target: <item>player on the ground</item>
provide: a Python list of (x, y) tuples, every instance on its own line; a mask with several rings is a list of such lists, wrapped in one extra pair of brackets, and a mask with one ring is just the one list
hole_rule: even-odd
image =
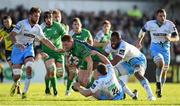
[(41, 42), (53, 50), (58, 52), (61, 50), (59, 50), (53, 45), (54, 44), (47, 39), (46, 39), (41, 28), (38, 24), (39, 19), (41, 11), (39, 8), (33, 7), (32, 7), (29, 12), (29, 16), (28, 18), (18, 22), (17, 24), (10, 34), (11, 37), (14, 45), (13, 48), (11, 58), (13, 64), (12, 66), (13, 70), (14, 84), (13, 84), (10, 92), (12, 96), (14, 93), (14, 89), (16, 89), (17, 85), (17, 81), (20, 79), (22, 71), (22, 65), (24, 64), (26, 68), (26, 78), (25, 83), (24, 90), (22, 94), (22, 99), (26, 98), (27, 97), (27, 93), (30, 83), (30, 81), (32, 77), (32, 71), (34, 59), (34, 57), (33, 42), (35, 38), (39, 39)]
[(110, 53), (114, 53), (115, 55), (115, 56), (111, 62), (114, 67), (115, 65), (115, 69), (116, 68), (120, 75), (129, 75), (134, 74), (137, 79), (138, 79), (145, 90), (146, 90), (148, 97), (149, 100), (154, 100), (156, 99), (153, 95), (151, 88), (149, 84), (149, 82), (144, 76), (146, 68), (146, 64), (147, 65), (145, 56), (135, 47), (132, 45), (122, 40), (120, 34), (117, 32), (113, 32), (111, 36), (111, 43), (106, 46), (105, 51), (107, 56)]
[(141, 44), (146, 32), (150, 32), (151, 38), (151, 45), (150, 47), (151, 55), (155, 64), (156, 64), (156, 91), (157, 97), (161, 97), (162, 95), (162, 89), (164, 82), (165, 84), (166, 76), (169, 67), (170, 61), (170, 42), (179, 41), (179, 35), (175, 26), (174, 23), (166, 19), (166, 11), (163, 9), (158, 9), (156, 13), (156, 20), (152, 20), (148, 21), (140, 31), (138, 36), (139, 38), (136, 46), (140, 49), (142, 46)]
[(94, 72), (95, 81), (94, 82), (89, 89), (85, 89), (83, 86), (82, 88), (78, 82), (77, 82), (73, 85), (74, 89), (76, 89), (83, 95), (87, 97), (89, 96), (93, 96), (95, 98), (99, 100), (121, 100), (125, 97), (123, 97), (124, 95), (124, 91), (123, 93), (122, 87), (119, 83), (116, 77), (115, 73), (113, 69), (113, 67), (109, 61), (109, 64), (99, 64), (97, 68)]
[[(6, 60), (8, 63), (10, 67), (11, 68), (12, 68), (11, 55), (13, 44), (11, 39), (9, 35), (9, 34), (13, 29), (13, 28), (16, 26), (12, 24), (12, 20), (10, 16), (4, 16), (2, 20), (3, 26), (4, 27), (0, 29), (0, 43), (3, 39), (4, 40), (5, 46), (5, 54)], [(20, 85), (20, 81), (18, 81), (17, 86), (17, 94), (21, 94), (20, 86), (18, 85)]]
[[(56, 97), (58, 94), (57, 86), (57, 82), (56, 73), (58, 74), (57, 76), (62, 78), (65, 71), (64, 70), (64, 55), (63, 53), (59, 53), (55, 51), (52, 50), (44, 44), (42, 44), (42, 50), (45, 54), (46, 52), (48, 56), (45, 60), (45, 64), (47, 72), (45, 78), (45, 83), (46, 87), (45, 92), (46, 94), (50, 94), (50, 83), (51, 83), (53, 88), (54, 92), (53, 92)], [(64, 28), (60, 23), (53, 21), (53, 16), (51, 12), (50, 11), (46, 11), (44, 14), (45, 28), (43, 28), (43, 32), (44, 32), (46, 38), (50, 40), (58, 49), (62, 49), (62, 44), (61, 39), (64, 35), (66, 32)]]

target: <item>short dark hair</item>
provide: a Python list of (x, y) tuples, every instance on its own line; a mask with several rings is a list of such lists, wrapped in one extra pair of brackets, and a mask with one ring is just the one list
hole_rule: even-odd
[(47, 17), (48, 18), (52, 17), (52, 12), (48, 11), (45, 11), (44, 14), (44, 21)]
[(99, 64), (97, 68), (97, 71), (102, 75), (106, 75), (107, 74), (107, 70), (105, 64)]
[(103, 22), (103, 25), (107, 25), (105, 24), (109, 25), (107, 24), (111, 25), (110, 21), (106, 20)]
[(159, 9), (156, 11), (156, 15), (159, 13), (166, 13), (165, 9)]
[(31, 15), (35, 13), (41, 13), (41, 12), (40, 8), (36, 7), (32, 7), (29, 12), (29, 15)]
[(120, 39), (121, 39), (121, 35), (117, 32), (116, 31), (112, 33), (111, 36), (112, 37), (116, 37)]
[(67, 42), (65, 41), (69, 42), (74, 40), (73, 39), (71, 35), (64, 35), (61, 40), (63, 41), (61, 42)]
[(12, 20), (10, 16), (6, 15), (7, 16), (4, 16), (2, 20), (11, 19)]

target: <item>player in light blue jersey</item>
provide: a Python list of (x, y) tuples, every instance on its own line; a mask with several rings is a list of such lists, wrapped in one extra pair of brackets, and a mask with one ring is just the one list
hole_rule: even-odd
[(109, 61), (106, 62), (110, 64), (108, 64), (104, 65), (106, 64), (99, 64), (96, 71), (94, 73), (94, 78), (96, 79), (90, 88), (86, 89), (85, 88), (80, 86), (80, 83), (76, 82), (73, 87), (73, 88), (77, 90), (83, 95), (87, 97), (90, 96), (92, 96), (99, 100), (121, 100), (125, 97), (123, 97), (124, 95), (124, 91), (123, 93), (122, 87), (119, 83), (116, 77), (115, 73), (113, 69), (113, 67)]
[(12, 54), (11, 55), (11, 59), (13, 64), (12, 66), (13, 70), (13, 74), (14, 84), (13, 84), (11, 89), (10, 94), (12, 97), (14, 95), (18, 80), (20, 80), (21, 74), (22, 74), (22, 70), (21, 69), (23, 64), (25, 65), (26, 69), (26, 78), (25, 83), (24, 90), (22, 94), (22, 99), (26, 98), (27, 97), (27, 93), (30, 83), (30, 81), (32, 77), (32, 71), (34, 59), (34, 55), (33, 44), (35, 37), (48, 47), (52, 49), (53, 50), (58, 52), (61, 49), (58, 49), (54, 46), (52, 42), (51, 42), (45, 37), (43, 32), (41, 28), (38, 24), (39, 19), (41, 11), (39, 8), (33, 7), (30, 10), (28, 19), (24, 19), (24, 20), (18, 22), (16, 26), (12, 31), (10, 34), (11, 37), (14, 45), (13, 46)]
[(112, 61), (111, 62), (114, 67), (115, 67), (118, 72), (120, 76), (127, 75), (129, 75), (134, 74), (135, 76), (139, 81), (147, 93), (148, 97), (148, 100), (156, 100), (156, 99), (153, 95), (149, 82), (144, 76), (146, 68), (146, 64), (147, 65), (145, 56), (134, 46), (128, 43), (121, 39), (121, 37), (119, 33), (117, 32), (113, 32), (111, 35), (111, 43), (106, 46), (105, 51), (107, 56), (111, 53), (113, 53), (115, 55)]
[(162, 95), (162, 89), (164, 82), (165, 84), (166, 76), (169, 67), (170, 61), (170, 42), (180, 41), (179, 40), (179, 36), (176, 28), (174, 24), (170, 21), (166, 19), (166, 11), (163, 9), (158, 9), (156, 13), (156, 20), (151, 20), (147, 22), (146, 23), (140, 31), (138, 36), (139, 38), (137, 42), (136, 47), (140, 49), (142, 46), (141, 44), (146, 32), (150, 32), (151, 38), (151, 43), (150, 47), (151, 55), (156, 65), (156, 91), (157, 97), (161, 97)]

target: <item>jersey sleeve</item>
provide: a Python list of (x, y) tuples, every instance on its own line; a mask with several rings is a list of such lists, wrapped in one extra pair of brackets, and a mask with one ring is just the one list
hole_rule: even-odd
[(3, 30), (4, 29), (0, 29), (0, 38), (4, 37)]
[(142, 29), (143, 33), (144, 32), (150, 31), (150, 21), (149, 21), (147, 22), (146, 22)]
[(90, 88), (91, 92), (94, 93), (97, 91), (101, 89), (101, 87), (100, 80), (95, 80), (91, 87)]
[(22, 31), (23, 27), (23, 21), (19, 21), (21, 22), (18, 22), (12, 31), (18, 33), (20, 33)]
[(91, 31), (86, 32), (88, 33), (88, 40), (93, 40), (92, 35), (90, 32)]
[(121, 46), (123, 47), (120, 47), (117, 55), (123, 58), (124, 58), (127, 52), (126, 50), (126, 46)]
[(175, 24), (172, 22), (170, 22), (169, 27), (170, 33), (172, 34), (176, 33), (177, 30)]
[(112, 48), (110, 42), (105, 48), (105, 52), (108, 54), (110, 54), (112, 52)]

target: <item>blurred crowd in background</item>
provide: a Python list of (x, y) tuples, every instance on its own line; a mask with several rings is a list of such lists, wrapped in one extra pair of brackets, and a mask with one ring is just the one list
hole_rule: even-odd
[[(62, 11), (62, 23), (68, 24), (71, 30), (72, 20), (74, 17), (78, 17), (80, 18), (84, 28), (86, 28), (91, 31), (91, 33), (93, 36), (94, 37), (98, 30), (102, 28), (102, 21), (106, 19), (110, 21), (112, 25), (112, 28), (110, 28), (114, 31), (119, 31), (119, 32), (124, 40), (132, 44), (134, 44), (137, 39), (138, 33), (140, 29), (144, 25), (146, 21), (153, 19), (154, 19), (154, 15), (152, 16), (148, 16), (148, 13), (144, 13), (135, 5), (132, 10), (128, 10), (128, 12), (126, 13), (122, 13), (120, 10), (107, 12), (103, 11), (101, 11), (97, 14), (94, 13), (96, 12), (81, 12), (74, 10), (73, 9), (70, 15), (68, 15)], [(3, 16), (8, 15), (12, 17), (13, 23), (14, 24), (15, 24), (19, 21), (28, 17), (28, 9), (26, 9), (21, 5), (14, 9), (10, 9), (6, 8), (0, 10), (0, 20), (2, 20)], [(144, 43), (142, 51), (146, 56), (148, 58), (150, 58), (150, 54), (149, 49), (150, 39), (149, 34), (147, 34), (144, 40)], [(175, 60), (176, 56), (180, 55), (180, 43), (178, 42), (174, 43), (172, 45), (171, 51), (172, 59)], [(179, 33), (180, 31), (180, 23), (178, 20), (174, 19), (168, 19), (174, 22), (178, 30)], [(3, 51), (3, 42), (1, 42), (0, 45), (0, 51)], [(41, 14), (40, 25), (43, 21), (43, 17)], [(0, 24), (0, 27), (2, 27), (2, 21)]]

